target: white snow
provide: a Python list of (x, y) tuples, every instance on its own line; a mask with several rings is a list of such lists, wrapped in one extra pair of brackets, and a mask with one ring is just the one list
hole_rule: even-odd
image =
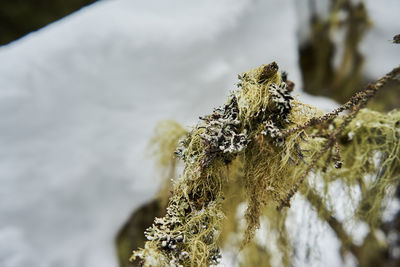
[[(175, 119), (186, 125), (194, 123), (200, 115), (207, 114), (212, 108), (221, 104), (230, 90), (235, 88), (236, 74), (249, 69), (275, 60), (296, 84), (297, 89), (301, 87), (300, 76), (297, 64), (296, 13), (294, 0), (255, 1), (248, 0), (221, 1), (150, 0), (146, 1), (110, 0), (98, 2), (0, 49), (0, 266), (9, 267), (35, 266), (46, 267), (105, 267), (118, 266), (114, 251), (114, 235), (134, 209), (153, 197), (158, 187), (152, 160), (146, 156), (147, 143), (157, 122), (163, 119)], [(334, 106), (329, 100), (309, 97), (302, 94), (302, 98), (314, 105), (321, 101), (323, 107)], [(325, 266), (335, 266), (341, 259), (332, 260), (333, 255), (321, 259)], [(332, 250), (323, 253), (335, 253), (335, 243)]]
[(368, 13), (372, 21), (373, 26), (367, 34), (361, 46), (362, 52), (366, 57), (365, 64), (366, 73), (373, 79), (376, 79), (384, 75), (393, 68), (400, 65), (400, 48), (398, 44), (394, 44), (390, 42), (395, 35), (400, 33), (399, 25), (400, 1), (396, 0), (387, 0), (381, 1), (367, 0), (366, 5)]
[[(57, 267), (86, 266), (108, 267), (117, 265), (113, 242), (116, 233), (133, 209), (153, 197), (158, 187), (152, 162), (146, 155), (146, 145), (158, 120), (173, 118), (187, 125), (197, 121), (198, 116), (206, 113), (223, 102), (230, 89), (234, 89), (237, 73), (274, 60), (290, 73), (290, 78), (298, 80), (294, 15), (290, 1), (252, 4), (249, 0), (229, 1), (138, 1), (119, 0), (99, 2), (8, 45), (0, 48), (0, 185), (0, 266), (9, 267), (32, 266)], [(274, 11), (277, 7), (282, 10), (277, 18)], [(269, 23), (271, 15), (276, 17), (273, 23)]]

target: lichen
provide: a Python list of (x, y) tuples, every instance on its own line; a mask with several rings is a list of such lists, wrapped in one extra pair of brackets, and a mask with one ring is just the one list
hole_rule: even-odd
[[(183, 161), (184, 167), (182, 174), (174, 181), (165, 216), (154, 220), (154, 224), (145, 231), (147, 241), (144, 247), (133, 252), (132, 259), (141, 259), (144, 266), (200, 266), (217, 265), (221, 257), (220, 247), (230, 240), (229, 233), (241, 231), (236, 218), (238, 207), (245, 202), (247, 207), (244, 216), (246, 225), (236, 245), (247, 249), (244, 253), (250, 255), (247, 246), (259, 250), (263, 248), (254, 241), (255, 232), (260, 226), (260, 218), (267, 218), (271, 232), (279, 233), (277, 240), (283, 266), (290, 266), (292, 245), (286, 231), (286, 207), (290, 207), (291, 199), (299, 190), (318, 211), (321, 219), (331, 226), (347, 249), (356, 256), (360, 248), (354, 245), (326, 204), (328, 198), (320, 197), (307, 182), (308, 173), (322, 176), (327, 187), (335, 180), (340, 179), (348, 186), (359, 185), (363, 194), (357, 214), (360, 219), (366, 221), (372, 229), (379, 224), (388, 188), (395, 186), (399, 173), (399, 135), (400, 111), (394, 111), (386, 115), (362, 108), (366, 103), (387, 80), (400, 72), (400, 68), (395, 69), (375, 84), (368, 86), (366, 90), (356, 95), (340, 108), (326, 114), (314, 107), (301, 103), (290, 95), (294, 84), (287, 80), (287, 73), (278, 73), (278, 65), (274, 62), (239, 75), (238, 89), (230, 94), (226, 103), (208, 115), (200, 117), (199, 123), (188, 131), (172, 123), (171, 132), (176, 133), (169, 143), (165, 137), (169, 127), (157, 133), (154, 143), (163, 150), (159, 162), (165, 166), (172, 153), (172, 147), (177, 146), (175, 155)], [(267, 260), (272, 254), (264, 249), (262, 257)], [(345, 110), (349, 110), (348, 114), (338, 115)], [(371, 183), (366, 180), (375, 175)]]

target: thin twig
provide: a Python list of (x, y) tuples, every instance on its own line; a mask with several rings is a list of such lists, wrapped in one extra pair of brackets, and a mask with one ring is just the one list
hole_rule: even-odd
[(340, 113), (346, 110), (350, 110), (360, 103), (366, 104), (370, 99), (374, 97), (379, 90), (390, 80), (395, 78), (400, 72), (400, 66), (388, 73), (383, 77), (378, 80), (373, 84), (369, 83), (363, 91), (357, 93), (348, 101), (344, 104), (338, 108), (334, 110), (319, 117), (314, 117), (309, 120), (305, 123), (289, 129), (281, 131), (279, 137), (283, 138), (294, 133), (305, 129), (311, 126), (317, 125), (327, 121), (336, 117)]
[(342, 106), (320, 117), (314, 117), (304, 124), (281, 132), (282, 136), (283, 137), (301, 130), (303, 130), (311, 126), (324, 122), (337, 116), (341, 112), (345, 110), (354, 109), (344, 120), (340, 127), (333, 132), (326, 141), (323, 147), (316, 155), (311, 163), (300, 177), (296, 184), (290, 190), (286, 196), (286, 198), (282, 200), (280, 206), (278, 206), (278, 210), (280, 210), (284, 207), (290, 207), (290, 201), (304, 181), (305, 179), (315, 166), (319, 159), (330, 149), (337, 143), (337, 138), (355, 117), (363, 106), (364, 107), (371, 98), (376, 95), (377, 91), (385, 85), (388, 80), (395, 78), (400, 72), (400, 67), (397, 67), (373, 84), (372, 83), (368, 84), (365, 90), (358, 93)]

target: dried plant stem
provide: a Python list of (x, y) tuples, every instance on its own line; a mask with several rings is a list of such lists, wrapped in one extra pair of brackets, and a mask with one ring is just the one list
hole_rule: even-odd
[(338, 108), (334, 110), (319, 117), (314, 117), (309, 120), (304, 124), (285, 130), (281, 131), (280, 137), (283, 138), (297, 132), (305, 129), (311, 126), (317, 125), (323, 123), (336, 117), (340, 113), (346, 110), (349, 110), (361, 103), (365, 104), (376, 95), (376, 94), (389, 80), (393, 79), (400, 74), (400, 66), (395, 68), (390, 72), (383, 77), (378, 80), (374, 83), (369, 83), (363, 91), (357, 93), (348, 101), (344, 104)]
[(387, 81), (393, 78), (400, 73), (400, 67), (397, 67), (373, 84), (372, 83), (368, 84), (365, 90), (356, 94), (346, 103), (340, 107), (320, 117), (314, 117), (304, 124), (281, 132), (281, 136), (284, 137), (299, 131), (334, 118), (341, 112), (345, 110), (353, 109), (351, 113), (347, 115), (343, 122), (327, 139), (321, 150), (317, 153), (312, 161), (293, 187), (282, 201), (278, 209), (279, 211), (284, 207), (290, 207), (290, 201), (299, 188), (303, 183), (305, 179), (315, 166), (319, 159), (323, 157), (327, 151), (331, 149), (335, 146), (336, 151), (336, 155), (339, 155), (339, 149), (337, 145), (337, 139), (346, 127), (356, 116), (361, 108), (366, 105), (368, 101), (376, 95), (377, 91), (385, 85)]

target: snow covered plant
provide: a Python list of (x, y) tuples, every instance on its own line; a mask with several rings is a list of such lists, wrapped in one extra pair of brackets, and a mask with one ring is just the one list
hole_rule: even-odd
[[(175, 160), (169, 153), (176, 142), (168, 142), (166, 136), (183, 136), (174, 153), (184, 164), (183, 173), (175, 180), (164, 217), (155, 219), (153, 224), (144, 232), (147, 239), (144, 247), (133, 252), (132, 259), (139, 259), (144, 266), (202, 266), (217, 265), (221, 259), (220, 248), (227, 244), (240, 247), (247, 256), (243, 256), (243, 265), (248, 266), (256, 265), (257, 258), (265, 267), (269, 265), (269, 252), (254, 241), (255, 230), (260, 227), (260, 218), (267, 220), (270, 228), (280, 235), (277, 239), (282, 265), (290, 266), (293, 253), (291, 241), (286, 229), (287, 212), (293, 196), (299, 191), (318, 212), (320, 219), (327, 222), (342, 243), (342, 253), (351, 253), (360, 263), (372, 254), (362, 253), (364, 246), (355, 244), (329, 208), (328, 197), (315, 188), (309, 177), (319, 176), (326, 192), (333, 181), (341, 180), (346, 187), (358, 186), (362, 196), (355, 212), (358, 219), (368, 223), (371, 234), (381, 225), (383, 205), (397, 183), (400, 169), (400, 111), (395, 110), (387, 114), (380, 113), (364, 108), (366, 104), (387, 81), (398, 78), (400, 67), (394, 69), (374, 84), (370, 84), (341, 107), (326, 114), (314, 107), (301, 103), (290, 94), (295, 85), (287, 79), (287, 73), (279, 73), (277, 64), (273, 62), (239, 75), (238, 89), (229, 96), (226, 103), (209, 114), (200, 118), (200, 122), (189, 131), (185, 131), (174, 122), (168, 132), (158, 144), (161, 148), (160, 155), (166, 155), (166, 149), (171, 160)], [(241, 231), (236, 214), (240, 203), (246, 203), (247, 207), (244, 217), (247, 222), (239, 243), (235, 244), (230, 236)], [(369, 240), (376, 240), (372, 234)], [(178, 134), (173, 134), (175, 128)]]

